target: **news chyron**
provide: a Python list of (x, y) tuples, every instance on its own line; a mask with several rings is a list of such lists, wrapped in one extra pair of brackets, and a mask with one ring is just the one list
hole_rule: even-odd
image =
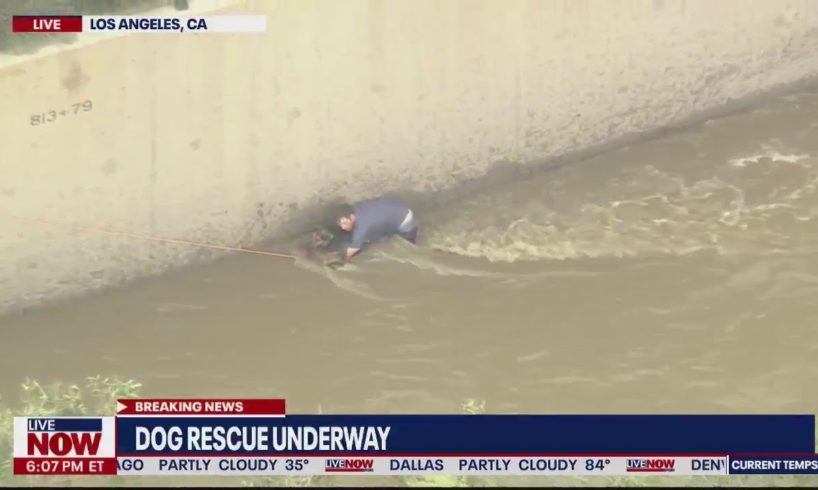
[(191, 33), (195, 34), (218, 33), (266, 33), (266, 16), (228, 15), (196, 17), (113, 16), (61, 15), (13, 15), (12, 20), (12, 32), (31, 34), (79, 33), (88, 34), (166, 33)]
[(15, 417), (14, 422), (14, 474), (19, 475), (104, 475), (137, 476), (168, 475), (314, 476), (319, 475), (466, 476), (600, 475), (615, 476), (661, 475), (666, 477), (747, 474), (787, 475), (818, 474), (818, 457), (815, 453), (815, 418), (811, 415), (318, 415), (286, 414), (286, 401), (279, 399), (119, 399), (115, 416), (87, 417)]

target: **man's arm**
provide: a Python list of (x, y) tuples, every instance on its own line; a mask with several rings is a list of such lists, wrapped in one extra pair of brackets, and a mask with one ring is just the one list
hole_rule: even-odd
[(347, 261), (357, 254), (362, 248), (367, 241), (368, 229), (362, 223), (358, 223), (354, 229), (353, 228), (351, 239), (347, 246), (345, 253), (342, 254)]
[(333, 268), (337, 268), (343, 265), (352, 257), (359, 252), (360, 249), (356, 248), (348, 248), (344, 251), (331, 253), (324, 256), (323, 260), (325, 265)]

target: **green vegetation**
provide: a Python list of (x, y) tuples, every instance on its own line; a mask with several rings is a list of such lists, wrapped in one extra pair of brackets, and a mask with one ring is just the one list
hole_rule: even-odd
[[(136, 397), (141, 386), (137, 381), (116, 377), (94, 376), (86, 379), (84, 385), (68, 385), (57, 383), (45, 386), (34, 380), (27, 379), (22, 385), (22, 402), (18, 407), (11, 408), (0, 399), (0, 483), (12, 479), (12, 455), (13, 433), (12, 425), (14, 416), (92, 416), (97, 415), (110, 416), (116, 413), (116, 399), (122, 398)], [(35, 477), (25, 479), (35, 481)], [(52, 476), (50, 483), (54, 481)]]
[(35, 15), (39, 14), (64, 15), (126, 15), (179, 4), (179, 1), (167, 0), (5, 0), (0, 3), (0, 54), (24, 54), (31, 53), (47, 45), (62, 44), (67, 44), (75, 41), (77, 36), (73, 34), (12, 34), (11, 29), (11, 20), (13, 15)]

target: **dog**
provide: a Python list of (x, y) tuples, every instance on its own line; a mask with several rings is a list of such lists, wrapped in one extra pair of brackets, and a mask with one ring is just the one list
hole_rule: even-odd
[(305, 255), (311, 260), (323, 263), (324, 265), (335, 269), (341, 266), (344, 262), (340, 254), (338, 245), (340, 237), (325, 227), (316, 227), (312, 232), (309, 241), (304, 247)]
[(314, 229), (312, 233), (310, 246), (315, 250), (325, 250), (329, 249), (335, 237), (333, 233), (325, 228), (319, 227)]

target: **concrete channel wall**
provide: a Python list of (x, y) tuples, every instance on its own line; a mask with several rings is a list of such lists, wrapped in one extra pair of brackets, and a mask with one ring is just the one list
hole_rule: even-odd
[(818, 2), (806, 0), (271, 0), (242, 2), (221, 12), (267, 15), (267, 34), (135, 34), (106, 38), (3, 61), (0, 71), (0, 312), (160, 272), (198, 258), (193, 247), (153, 243), (127, 236), (64, 228), (73, 224), (190, 240), (252, 244), (276, 234), (278, 222), (294, 210), (331, 198), (357, 199), (396, 189), (439, 190), (481, 175), (498, 162), (533, 163), (632, 134), (652, 130), (747, 97), (813, 76), (818, 72)]

